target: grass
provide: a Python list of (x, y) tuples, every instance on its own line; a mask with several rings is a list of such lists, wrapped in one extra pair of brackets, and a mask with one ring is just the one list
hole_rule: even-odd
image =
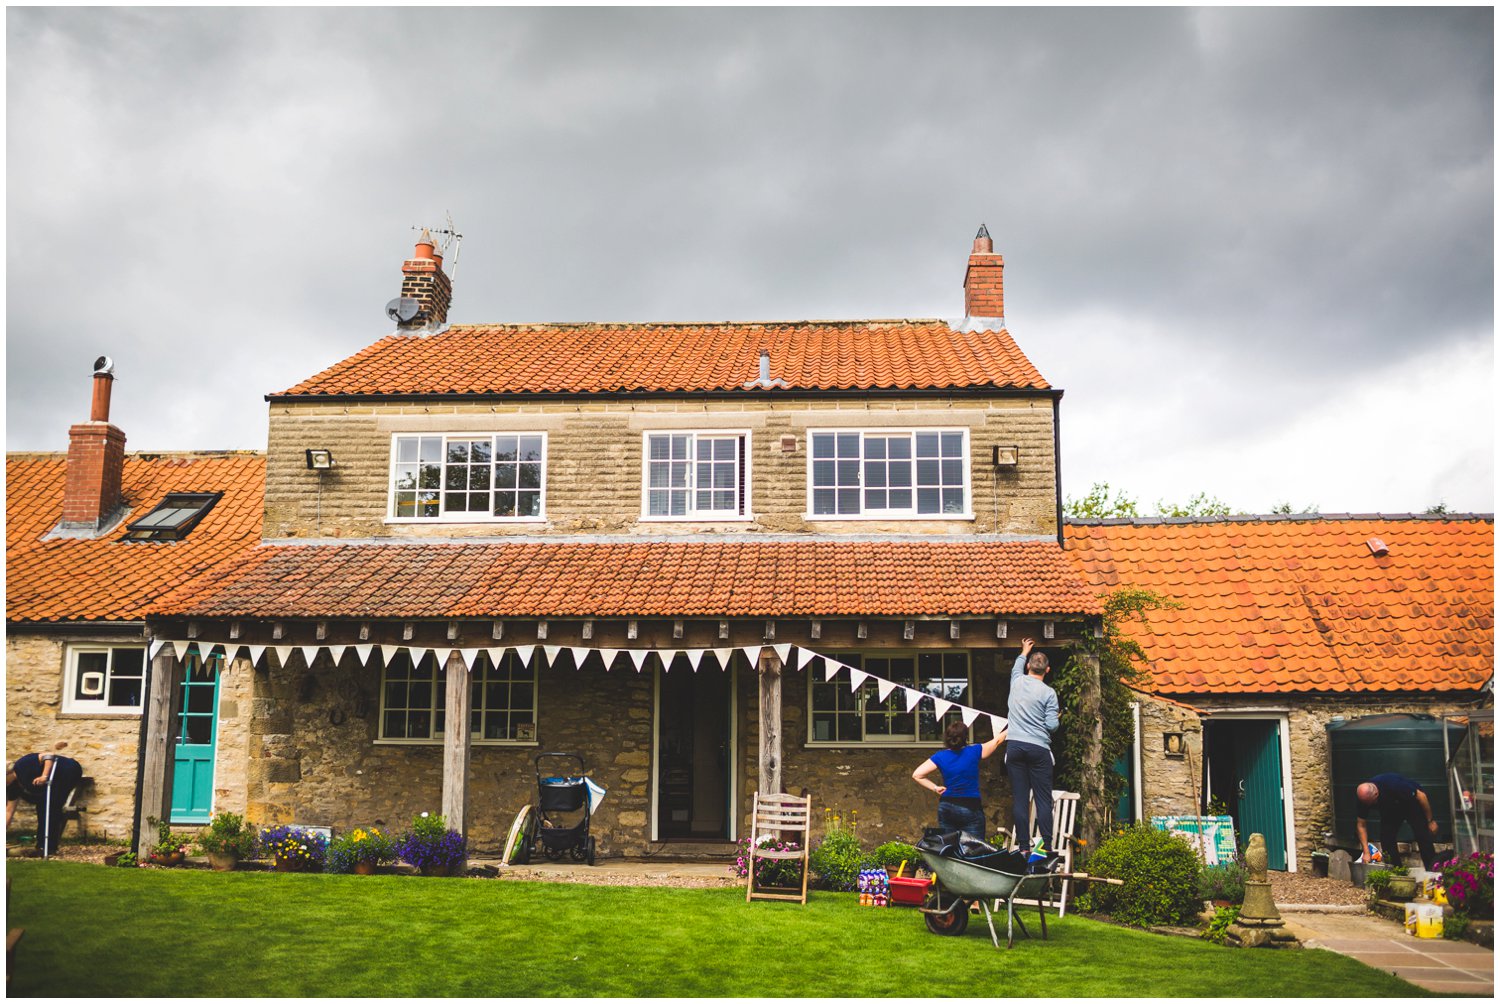
[(1080, 918), (1049, 919), (1049, 940), (1019, 940), (1012, 950), (993, 948), (981, 918), (960, 938), (932, 936), (914, 909), (860, 909), (853, 894), (814, 893), (807, 905), (743, 901), (743, 891), (612, 887), (500, 881), (101, 868), (75, 863), (10, 861), (10, 926), (26, 927), (9, 991), (12, 996), (824, 996), (1140, 996), (1426, 996), (1412, 984), (1330, 952), (1226, 949), (1188, 939), (1156, 936)]

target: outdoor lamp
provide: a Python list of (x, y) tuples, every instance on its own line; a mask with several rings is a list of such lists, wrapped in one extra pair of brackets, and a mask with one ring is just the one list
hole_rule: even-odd
[(323, 471), (332, 469), (334, 462), (331, 451), (326, 449), (306, 449), (306, 464), (308, 469)]
[(994, 445), (992, 451), (992, 462), (994, 467), (1016, 467), (1018, 463), (1019, 447), (1012, 445), (1008, 446)]

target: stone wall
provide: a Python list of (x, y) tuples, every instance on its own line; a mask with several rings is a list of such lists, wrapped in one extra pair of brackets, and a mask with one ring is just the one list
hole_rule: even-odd
[[(1141, 769), (1142, 776), (1141, 799), (1143, 818), (1148, 820), (1153, 816), (1192, 814), (1201, 797), (1202, 744), (1203, 736), (1199, 716), (1192, 710), (1172, 702), (1141, 695), (1139, 699), (1140, 707)], [(1163, 737), (1167, 733), (1182, 734), (1185, 748), (1180, 753), (1167, 750)]]
[[(1052, 402), (1046, 395), (984, 399), (969, 397), (854, 398), (733, 401), (688, 400), (543, 402), (523, 404), (453, 403), (358, 405), (276, 402), (270, 409), (264, 534), (267, 538), (471, 536), (578, 532), (799, 531), (1056, 534), (1056, 504)], [(809, 428), (967, 428), (970, 433), (970, 489), (974, 520), (806, 521)], [(397, 433), (540, 431), (547, 432), (545, 523), (387, 524), (391, 437)], [(701, 523), (641, 521), (643, 432), (672, 429), (747, 430), (751, 521)], [(307, 448), (331, 449), (337, 466), (325, 475), (306, 469), (304, 452)], [(1019, 446), (1019, 467), (999, 472), (990, 464), (992, 445)]]
[[(11, 628), (6, 643), (6, 764), (27, 753), (51, 751), (59, 740), (69, 743), (63, 753), (79, 761), (86, 776), (93, 778), (93, 789), (80, 792), (76, 803), (86, 807), (80, 818), (89, 835), (120, 840), (129, 839), (132, 827), (140, 720), (139, 715), (93, 715), (61, 713), (61, 704), (66, 648), (69, 641), (90, 644), (141, 644), (140, 636), (92, 636), (81, 638), (23, 632)], [(34, 831), (35, 820), (30, 806), (19, 806), (13, 826), (18, 831)], [(64, 836), (76, 836), (75, 824), (69, 824)]]

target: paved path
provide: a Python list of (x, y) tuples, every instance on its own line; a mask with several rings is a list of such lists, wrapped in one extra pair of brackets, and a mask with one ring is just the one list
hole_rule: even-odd
[(1293, 912), (1284, 908), (1282, 915), (1288, 927), (1308, 947), (1322, 948), (1343, 954), (1372, 967), (1387, 971), (1435, 993), (1452, 995), (1473, 994), (1489, 997), (1494, 996), (1494, 960), (1492, 951), (1463, 941), (1416, 938), (1407, 934), (1399, 923), (1365, 914)]

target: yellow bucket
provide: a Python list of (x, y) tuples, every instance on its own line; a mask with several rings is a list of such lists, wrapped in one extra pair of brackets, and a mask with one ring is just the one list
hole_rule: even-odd
[(1418, 904), (1416, 912), (1415, 936), (1419, 938), (1430, 939), (1437, 939), (1443, 937), (1443, 912), (1441, 907), (1434, 904)]

